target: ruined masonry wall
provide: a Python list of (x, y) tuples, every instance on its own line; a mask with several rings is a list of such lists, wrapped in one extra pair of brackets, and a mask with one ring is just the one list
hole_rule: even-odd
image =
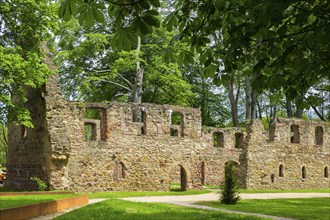
[(9, 188), (27, 190), (37, 190), (37, 184), (31, 180), (31, 177), (38, 177), (46, 182), (50, 181), (48, 175), (50, 172), (47, 165), (49, 161), (49, 149), (50, 151), (49, 135), (46, 123), (46, 117), (45, 102), (41, 94), (43, 89), (27, 89), (26, 91), (28, 100), (27, 105), (28, 110), (31, 112), (31, 117), (34, 122), (34, 128), (28, 128), (22, 125), (20, 126), (9, 125), (9, 137), (8, 142), (9, 146), (8, 151), (7, 177), (6, 184)]
[[(165, 105), (142, 104), (140, 105), (117, 103), (106, 104), (102, 103), (87, 103), (84, 107), (77, 103), (71, 103), (72, 115), (76, 116), (75, 121), (79, 121), (80, 131), (84, 129), (84, 124), (94, 123), (101, 134), (95, 137), (95, 141), (83, 141), (83, 132), (74, 131), (71, 135), (81, 134), (79, 144), (71, 148), (70, 159), (64, 170), (68, 170), (66, 183), (55, 187), (80, 191), (125, 190), (135, 191), (154, 190), (170, 190), (170, 182), (179, 180), (173, 178), (173, 174), (180, 171), (179, 165), (183, 167), (187, 175), (187, 189), (202, 189), (201, 176), (202, 163), (205, 163), (205, 184), (218, 184), (222, 181), (224, 164), (230, 159), (238, 161), (239, 149), (226, 149), (214, 148), (209, 135), (202, 135), (200, 112), (196, 109)], [(84, 110), (89, 109), (98, 109), (106, 117), (99, 120), (84, 119)], [(133, 122), (132, 117), (134, 109), (142, 109), (148, 114), (144, 122)], [(182, 125), (171, 125), (171, 112), (178, 112), (182, 114), (184, 119)], [(171, 128), (183, 129), (184, 137), (170, 135)], [(118, 178), (118, 162), (123, 164), (125, 178)], [(145, 130), (145, 134), (140, 133), (142, 126)], [(106, 140), (98, 140), (102, 135)], [(208, 138), (207, 144), (203, 138)]]
[[(260, 121), (256, 120), (251, 123), (247, 142), (244, 150), (246, 155), (243, 162), (246, 169), (246, 188), (257, 189), (300, 189), (329, 188), (329, 177), (325, 175), (325, 169), (330, 167), (330, 123), (311, 121), (307, 121), (296, 119), (277, 119), (272, 126), (275, 128), (274, 136), (274, 140), (270, 140), (268, 133), (264, 130)], [(315, 145), (315, 129), (319, 126), (323, 127), (323, 145)], [(295, 125), (299, 127), (299, 133), (300, 139), (299, 143), (291, 143), (291, 138), (294, 134), (291, 129), (291, 125)], [(303, 167), (305, 167), (305, 177), (303, 177)], [(282, 172), (279, 170), (282, 164)]]
[[(214, 128), (201, 126), (201, 115), (198, 109), (167, 105), (116, 103), (78, 103), (65, 101), (61, 95), (58, 84), (58, 76), (54, 75), (41, 90), (27, 89), (28, 106), (35, 128), (26, 128), (19, 126), (9, 126), (9, 158), (7, 183), (9, 187), (24, 190), (36, 189), (37, 185), (29, 178), (38, 177), (46, 182), (51, 189), (59, 189), (79, 191), (149, 191), (169, 190), (171, 182), (181, 182), (181, 187), (186, 190), (193, 189), (201, 189), (203, 185), (218, 185), (224, 180), (224, 164), (233, 160), (237, 165), (239, 182), (243, 188), (265, 189), (328, 188), (330, 181), (323, 171), (330, 166), (330, 122), (305, 121), (296, 119), (277, 119), (271, 127), (270, 134), (266, 132), (259, 120), (254, 120), (249, 123), (246, 130), (239, 128)], [(90, 108), (98, 115), (93, 118), (85, 118)], [(87, 129), (91, 129), (91, 140), (84, 140)], [(316, 135), (316, 128), (323, 130)], [(303, 166), (306, 174), (302, 179)], [(171, 118), (176, 115), (176, 122)], [(281, 164), (283, 169), (279, 171)]]

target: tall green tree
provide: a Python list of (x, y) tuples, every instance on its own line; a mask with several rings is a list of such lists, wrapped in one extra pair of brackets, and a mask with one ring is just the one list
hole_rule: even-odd
[(46, 41), (51, 37), (52, 31), (56, 26), (56, 11), (58, 6), (54, 5), (50, 0), (41, 1), (33, 0), (5, 0), (1, 2), (0, 15), (0, 83), (0, 114), (4, 124), (8, 120), (15, 123), (21, 123), (27, 126), (33, 126), (30, 120), (29, 114), (24, 105), (26, 101), (24, 88), (29, 87), (36, 88), (41, 86), (52, 72), (44, 62), (45, 54), (41, 44)]
[(187, 106), (195, 96), (191, 91), (191, 87), (183, 75), (177, 64), (172, 62), (166, 63), (163, 58), (163, 53), (172, 37), (172, 33), (168, 32), (164, 29), (160, 28), (156, 28), (152, 34), (148, 34), (141, 38), (140, 50), (135, 50), (138, 44), (132, 43), (130, 51), (119, 51), (113, 49), (114, 30), (106, 24), (97, 26), (91, 29), (89, 33), (76, 23), (78, 22), (72, 19), (70, 22), (62, 24), (64, 26), (59, 33), (56, 58), (61, 75), (64, 92), (68, 98), (99, 101), (127, 101), (134, 102), (135, 86), (137, 82), (136, 78), (137, 74), (136, 68), (138, 62), (143, 71), (143, 75), (141, 87), (142, 91), (141, 96), (143, 102), (177, 104)]
[[(110, 21), (100, 18), (100, 14), (104, 17), (108, 16), (113, 27), (118, 29), (113, 40), (115, 47), (127, 50), (134, 41), (133, 34), (138, 33), (142, 36), (149, 34), (158, 26), (157, 19), (158, 13), (165, 17), (164, 23), (169, 31), (177, 30), (179, 34), (173, 37), (172, 43), (178, 40), (186, 42), (190, 49), (184, 51), (175, 59), (176, 53), (171, 50), (171, 43), (164, 56), (167, 61), (175, 61), (181, 64), (188, 65), (194, 61), (196, 52), (200, 55), (198, 59), (203, 70), (202, 76), (206, 79), (211, 77), (216, 85), (225, 85), (231, 95), (238, 90), (230, 91), (237, 72), (241, 72), (244, 79), (243, 87), (245, 91), (245, 119), (256, 117), (258, 108), (261, 110), (258, 96), (264, 92), (281, 93), (285, 96), (287, 116), (303, 117), (303, 111), (312, 108), (321, 120), (326, 120), (325, 115), (329, 114), (327, 101), (323, 98), (330, 90), (326, 86), (322, 92), (312, 91), (319, 85), (329, 81), (329, 65), (327, 61), (329, 57), (329, 23), (330, 7), (328, 1), (300, 1), (296, 0), (275, 2), (270, 0), (255, 1), (249, 0), (236, 0), (232, 1), (216, 0), (204, 0), (188, 1), (176, 0), (163, 2), (156, 0), (134, 1), (113, 1), (101, 0), (96, 3), (92, 1), (64, 0), (60, 8), (60, 17), (67, 21), (72, 17), (80, 18), (80, 23), (91, 27), (96, 22), (102, 23)], [(322, 109), (327, 110), (325, 114), (319, 111), (318, 105), (323, 105)], [(247, 67), (251, 70), (242, 72)], [(274, 106), (272, 113), (276, 113)], [(242, 110), (239, 110), (239, 118)]]
[[(228, 1), (201, 1), (177, 1), (176, 11), (169, 16), (167, 23), (170, 27), (179, 26), (181, 37), (192, 45), (194, 49), (201, 52), (202, 63), (207, 67), (213, 67), (215, 73), (220, 60), (223, 69), (221, 75), (229, 80), (233, 70), (241, 69), (243, 65), (253, 64), (253, 80), (252, 85), (259, 93), (266, 89), (275, 90), (282, 90), (290, 100), (295, 101), (295, 105), (298, 106), (295, 116), (301, 117), (301, 110), (306, 107), (306, 91), (312, 86), (325, 79), (329, 79), (329, 65), (328, 60), (330, 43), (326, 40), (330, 35), (328, 18), (330, 14), (330, 4), (326, 1), (273, 1), (269, 0), (263, 1), (242, 0)], [(207, 43), (214, 39), (220, 39), (217, 44)]]

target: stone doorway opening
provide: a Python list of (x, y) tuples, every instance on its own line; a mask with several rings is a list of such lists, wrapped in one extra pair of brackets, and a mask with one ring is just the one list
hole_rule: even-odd
[(188, 189), (188, 177), (186, 169), (181, 165), (176, 165), (178, 166), (175, 166), (171, 174), (171, 191), (187, 191)]

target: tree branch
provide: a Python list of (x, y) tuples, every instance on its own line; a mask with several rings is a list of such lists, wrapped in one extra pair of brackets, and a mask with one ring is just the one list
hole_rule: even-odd
[(326, 121), (324, 118), (317, 109), (316, 106), (312, 105), (311, 106), (315, 112), (322, 121)]
[(130, 6), (138, 4), (144, 1), (146, 0), (135, 1), (137, 2), (133, 1), (131, 2), (133, 3), (120, 3), (108, 0), (105, 1), (107, 2), (115, 5), (122, 6)]
[(120, 74), (118, 73), (117, 75), (123, 80), (131, 87), (133, 88), (133, 84), (128, 80)]
[(118, 83), (111, 81), (103, 79), (98, 80), (101, 82), (104, 82), (112, 84), (120, 87), (128, 91), (132, 92), (132, 89), (129, 88)]

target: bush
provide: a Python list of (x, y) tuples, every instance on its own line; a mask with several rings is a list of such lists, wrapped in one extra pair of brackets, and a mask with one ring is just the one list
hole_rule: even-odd
[(220, 199), (221, 203), (226, 204), (236, 204), (239, 199), (237, 186), (236, 167), (234, 163), (232, 162), (228, 162), (225, 166), (225, 179), (224, 183), (221, 187), (221, 195)]
[(30, 179), (36, 183), (38, 187), (38, 190), (41, 191), (45, 191), (47, 189), (47, 185), (44, 181), (37, 177), (31, 177)]

